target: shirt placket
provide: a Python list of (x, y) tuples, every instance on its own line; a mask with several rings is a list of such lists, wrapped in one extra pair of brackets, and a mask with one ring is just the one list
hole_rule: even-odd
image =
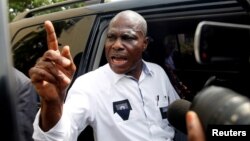
[(151, 130), (152, 122), (151, 122), (147, 113), (148, 109), (145, 102), (146, 102), (140, 86), (140, 82), (141, 84), (144, 78), (145, 79), (146, 76), (144, 72), (143, 71), (139, 81), (137, 81), (137, 82), (139, 93), (141, 97), (142, 102), (143, 106), (142, 104), (143, 111), (145, 115), (145, 120), (147, 121), (148, 131), (150, 135), (150, 137), (151, 139), (149, 140), (153, 141), (153, 135)]

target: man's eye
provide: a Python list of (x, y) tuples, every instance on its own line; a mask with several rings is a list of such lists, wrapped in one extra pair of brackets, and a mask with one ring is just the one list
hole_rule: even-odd
[(136, 39), (134, 37), (130, 36), (123, 36), (122, 39), (125, 40), (130, 41)]
[(107, 39), (112, 40), (116, 39), (115, 38), (115, 36), (109, 35), (108, 34)]

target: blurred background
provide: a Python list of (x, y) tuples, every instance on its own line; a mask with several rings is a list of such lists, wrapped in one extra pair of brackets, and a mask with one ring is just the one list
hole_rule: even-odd
[[(30, 11), (28, 10), (43, 6), (53, 4), (60, 2), (67, 1), (74, 1), (72, 0), (20, 0), (22, 1), (18, 0), (8, 0), (9, 8), (9, 20), (10, 22), (14, 19), (16, 15), (25, 11)], [(103, 0), (103, 2), (111, 2), (118, 1), (120, 0)], [(65, 9), (60, 9), (63, 10)]]
[(59, 2), (66, 1), (68, 0), (21, 0), (23, 1), (17, 0), (8, 0), (9, 4), (9, 21), (11, 22), (17, 14), (18, 14), (22, 12), (27, 11), (31, 9), (47, 5), (53, 4)]

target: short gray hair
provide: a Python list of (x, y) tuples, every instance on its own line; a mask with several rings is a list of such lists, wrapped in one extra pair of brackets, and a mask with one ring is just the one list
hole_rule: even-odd
[(145, 37), (146, 35), (147, 37), (147, 23), (143, 16), (136, 12), (131, 10), (126, 10), (124, 11), (123, 11), (119, 13), (114, 17), (112, 19), (110, 22), (110, 23), (117, 19), (119, 17), (125, 15), (132, 15), (129, 17), (136, 19), (137, 24), (138, 22), (138, 26)]

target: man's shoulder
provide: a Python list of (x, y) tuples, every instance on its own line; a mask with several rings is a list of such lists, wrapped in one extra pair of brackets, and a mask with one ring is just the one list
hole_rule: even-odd
[(110, 71), (109, 65), (107, 64), (105, 65), (100, 67), (92, 71), (86, 73), (78, 77), (77, 79), (81, 79), (83, 81), (94, 80), (98, 80), (98, 81), (102, 78), (106, 76), (107, 76), (107, 75)]
[(144, 61), (145, 64), (152, 67), (160, 67), (160, 65), (156, 64), (156, 63)]
[(164, 71), (164, 69), (159, 65), (155, 63), (151, 62), (144, 61), (144, 62), (146, 66), (149, 70), (150, 71)]
[(22, 72), (15, 68), (13, 68), (14, 73), (15, 77), (15, 78), (17, 85), (23, 85), (24, 86), (28, 84), (26, 83), (30, 83), (30, 79), (24, 74)]

